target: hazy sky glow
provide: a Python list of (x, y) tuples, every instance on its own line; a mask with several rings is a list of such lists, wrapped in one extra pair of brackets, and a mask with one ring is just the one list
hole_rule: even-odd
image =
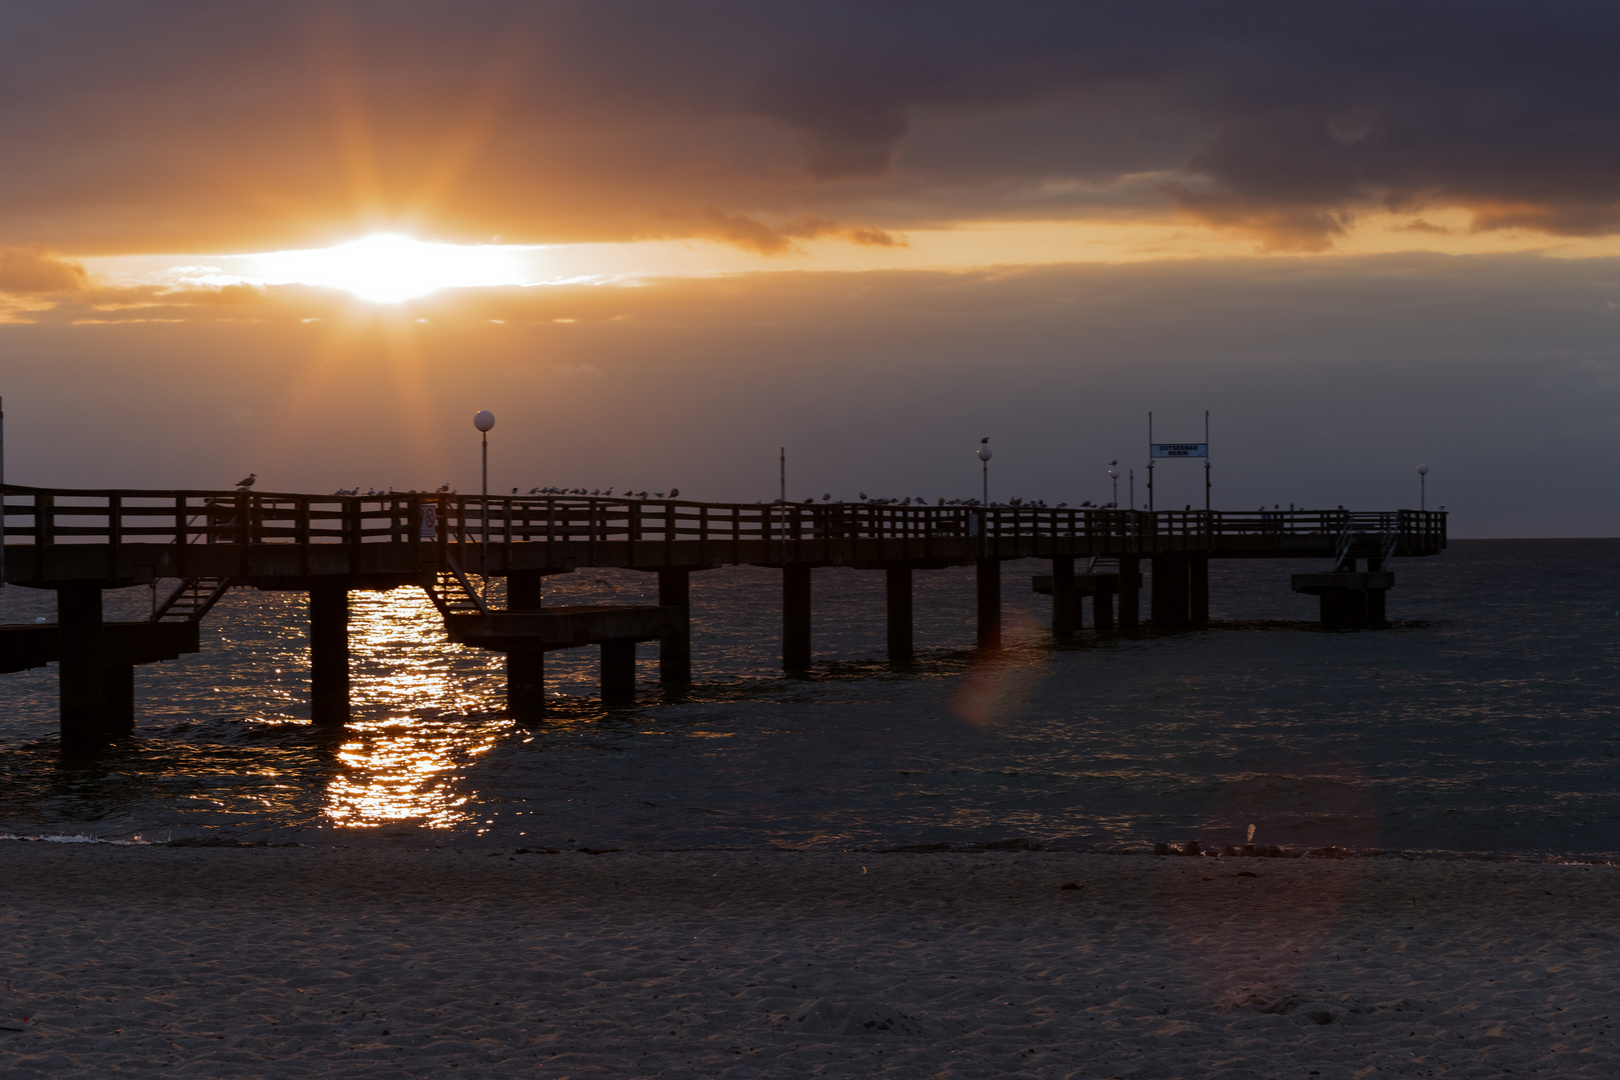
[(10, 479), (26, 483), (218, 486), (249, 470), (277, 490), (470, 483), (470, 412), (491, 406), (514, 484), (665, 485), (720, 499), (772, 497), (774, 448), (784, 439), (808, 494), (971, 495), (976, 439), (994, 436), (1006, 495), (1097, 500), (1107, 460), (1145, 463), (1145, 411), (1166, 415), (1166, 438), (1214, 411), (1218, 492), (1233, 504), (1410, 504), (1418, 458), (1463, 534), (1620, 532), (1620, 488), (1606, 464), (1620, 423), (1614, 350), (1620, 310), (1620, 86), (1610, 73), (1620, 16), (1598, 4), (1395, 3), (783, 4), (682, 2), (212, 4), (90, 2), (68, 6), (1, 5), (0, 82), (0, 388), (8, 405)]

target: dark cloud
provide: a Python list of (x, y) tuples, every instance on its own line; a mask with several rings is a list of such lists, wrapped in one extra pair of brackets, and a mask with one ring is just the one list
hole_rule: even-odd
[(1403, 2), (909, 3), (582, 0), (539, 4), (478, 0), (256, 5), (95, 0), (71, 5), (10, 5), (0, 43), (0, 240), (45, 242), (80, 253), (297, 246), (388, 223), (455, 238), (562, 241), (677, 234), (720, 237), (759, 251), (790, 251), (797, 220), (846, 222), (827, 234), (868, 242), (889, 229), (990, 218), (1052, 219), (1176, 210), (1281, 247), (1323, 247), (1367, 210), (1468, 210), (1477, 229), (1523, 228), (1573, 236), (1620, 232), (1620, 84), (1610, 73), (1620, 39), (1620, 10), (1601, 3)]

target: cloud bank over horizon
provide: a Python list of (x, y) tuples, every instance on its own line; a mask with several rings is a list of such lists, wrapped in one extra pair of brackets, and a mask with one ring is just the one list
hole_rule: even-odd
[(805, 235), (891, 245), (903, 231), (980, 221), (1181, 219), (1241, 233), (1265, 249), (1326, 250), (1367, 214), (1403, 214), (1416, 239), (1446, 231), (1528, 230), (1556, 238), (1619, 232), (1620, 87), (1609, 73), (1620, 37), (1620, 12), (1600, 4), (1199, 2), (990, 5), (959, 3), (761, 5), (741, 0), (435, 3), (407, 0), (238, 7), (180, 0), (138, 4), (93, 0), (70, 8), (11, 7), (0, 43), (0, 135), (10, 150), (0, 185), (0, 244), (46, 244), (70, 254), (258, 250), (324, 243), (382, 228), (408, 228), (446, 240), (539, 243), (707, 237), (757, 251), (787, 251)]

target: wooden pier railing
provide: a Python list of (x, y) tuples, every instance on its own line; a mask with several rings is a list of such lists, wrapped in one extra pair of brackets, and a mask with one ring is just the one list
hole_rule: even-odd
[(903, 505), (879, 503), (729, 503), (577, 497), (489, 497), (431, 494), (332, 496), (264, 492), (38, 489), (7, 485), (3, 499), (7, 544), (136, 543), (361, 544), (367, 543), (482, 542), (486, 527), (489, 543), (572, 541), (753, 541), (835, 539), (1016, 538), (1183, 538), (1193, 540), (1238, 536), (1340, 537), (1348, 532), (1392, 534), (1404, 548), (1435, 549), (1445, 547), (1444, 512), (1312, 510), (1284, 511), (1142, 511), (1068, 507)]

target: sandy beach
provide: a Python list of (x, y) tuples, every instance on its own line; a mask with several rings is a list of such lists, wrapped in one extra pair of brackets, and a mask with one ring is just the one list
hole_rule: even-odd
[(1620, 878), (1613, 866), (1109, 856), (1030, 852), (908, 854), (748, 852), (518, 854), (512, 851), (119, 847), (0, 842), (4, 922), (0, 1078), (132, 1075), (254, 1076), (674, 1076), (1119, 1077), (1620, 1076)]

